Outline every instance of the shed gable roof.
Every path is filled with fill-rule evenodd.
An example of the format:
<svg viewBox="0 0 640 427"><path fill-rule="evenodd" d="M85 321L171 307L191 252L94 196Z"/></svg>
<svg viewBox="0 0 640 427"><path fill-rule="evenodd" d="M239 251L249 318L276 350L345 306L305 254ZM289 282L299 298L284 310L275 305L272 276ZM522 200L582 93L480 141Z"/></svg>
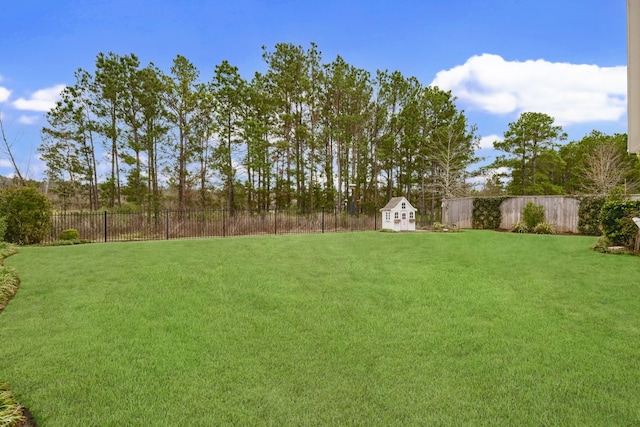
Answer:
<svg viewBox="0 0 640 427"><path fill-rule="evenodd" d="M394 197L389 200L389 202L380 210L382 211L391 210L398 206L403 200L407 205L409 210L413 210L416 211L417 209L412 206L405 197Z"/></svg>

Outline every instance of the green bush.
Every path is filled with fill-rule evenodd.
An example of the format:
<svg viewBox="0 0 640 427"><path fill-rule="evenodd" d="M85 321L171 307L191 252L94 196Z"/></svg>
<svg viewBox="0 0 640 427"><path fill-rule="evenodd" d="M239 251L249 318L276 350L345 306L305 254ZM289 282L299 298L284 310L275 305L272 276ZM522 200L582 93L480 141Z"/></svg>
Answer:
<svg viewBox="0 0 640 427"><path fill-rule="evenodd" d="M604 204L601 211L601 225L604 236L614 245L624 246L628 248L633 248L638 234L638 228L632 220L633 217L640 217L640 201L609 201Z"/></svg>
<svg viewBox="0 0 640 427"><path fill-rule="evenodd" d="M544 207L540 205L536 205L530 200L525 206L522 212L522 219L524 223L525 223L529 230L533 230L536 226L544 221L544 217L545 213Z"/></svg>
<svg viewBox="0 0 640 427"><path fill-rule="evenodd" d="M556 234L555 228L553 224L545 222L543 222L538 224L534 227L533 232L537 234Z"/></svg>
<svg viewBox="0 0 640 427"><path fill-rule="evenodd" d="M59 236L59 240L68 241L79 240L79 232L75 229L66 229L61 232Z"/></svg>
<svg viewBox="0 0 640 427"><path fill-rule="evenodd" d="M581 234L587 235L598 236L602 235L601 224L601 211L602 207L607 200L603 197L584 197L580 199L578 217L578 229Z"/></svg>
<svg viewBox="0 0 640 427"><path fill-rule="evenodd" d="M513 226L511 230L512 232L521 233L527 233L529 232L529 228L528 227L524 222L520 221Z"/></svg>
<svg viewBox="0 0 640 427"><path fill-rule="evenodd" d="M0 191L0 216L6 218L6 225L5 240L12 243L19 244L33 244L41 242L46 236L50 228L51 220L51 205L48 199L41 193L32 187L15 186L17 187L10 187Z"/></svg>
<svg viewBox="0 0 640 427"><path fill-rule="evenodd" d="M4 242L7 228L7 221L5 217L4 216L0 216L0 242Z"/></svg>
<svg viewBox="0 0 640 427"><path fill-rule="evenodd" d="M472 227L475 229L496 229L500 227L501 219L501 215L500 206L507 197L499 197L497 198L476 198L473 200Z"/></svg>

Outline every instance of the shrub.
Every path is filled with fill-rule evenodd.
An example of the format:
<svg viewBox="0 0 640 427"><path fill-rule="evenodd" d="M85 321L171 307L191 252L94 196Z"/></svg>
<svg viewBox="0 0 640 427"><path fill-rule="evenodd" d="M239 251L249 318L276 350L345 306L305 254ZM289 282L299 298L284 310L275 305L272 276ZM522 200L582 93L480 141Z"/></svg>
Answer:
<svg viewBox="0 0 640 427"><path fill-rule="evenodd" d="M513 226L511 230L512 232L521 233L527 233L529 232L529 228L524 222L520 221Z"/></svg>
<svg viewBox="0 0 640 427"><path fill-rule="evenodd" d="M500 206L503 201L507 199L506 197L499 197L497 198L476 198L473 200L472 227L475 229L495 229L499 228L501 221L501 215Z"/></svg>
<svg viewBox="0 0 640 427"><path fill-rule="evenodd" d="M5 217L4 216L0 216L0 242L4 242L7 228L7 221Z"/></svg>
<svg viewBox="0 0 640 427"><path fill-rule="evenodd" d="M530 230L534 230L536 226L544 221L544 217L545 213L544 207L540 205L536 205L530 200L525 206L522 212L523 221Z"/></svg>
<svg viewBox="0 0 640 427"><path fill-rule="evenodd" d="M603 233L613 245L618 245L633 248L636 239L638 234L638 228L632 220L633 217L640 217L640 201L624 201L620 202L614 201L609 201L604 204L601 211L601 222Z"/></svg>
<svg viewBox="0 0 640 427"><path fill-rule="evenodd" d="M534 233L539 234L555 234L555 228L553 224L545 222L544 222L537 224L533 230Z"/></svg>
<svg viewBox="0 0 640 427"><path fill-rule="evenodd" d="M600 236L602 237L599 237L595 244L592 248L593 250L598 252L607 253L610 245L610 243L609 239L605 236Z"/></svg>
<svg viewBox="0 0 640 427"><path fill-rule="evenodd" d="M48 199L41 193L32 187L26 187L19 186L6 188L0 192L0 215L6 219L6 226L5 239L10 242L18 244L31 244L38 243L44 239L49 230L51 222L51 205Z"/></svg>
<svg viewBox="0 0 640 427"><path fill-rule="evenodd" d="M63 241L68 241L79 240L79 232L75 229L66 229L61 232L58 238Z"/></svg>
<svg viewBox="0 0 640 427"><path fill-rule="evenodd" d="M578 218L578 229L581 234L588 235L599 236L602 234L601 225L601 210L606 200L604 197L585 197L580 199Z"/></svg>

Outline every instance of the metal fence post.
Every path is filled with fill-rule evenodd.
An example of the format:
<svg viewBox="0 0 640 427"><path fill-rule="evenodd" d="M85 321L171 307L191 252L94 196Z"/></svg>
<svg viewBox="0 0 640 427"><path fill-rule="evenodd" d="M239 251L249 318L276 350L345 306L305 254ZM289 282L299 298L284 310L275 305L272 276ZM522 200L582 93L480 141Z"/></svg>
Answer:
<svg viewBox="0 0 640 427"><path fill-rule="evenodd" d="M167 208L165 211L165 234L166 240L169 240L169 211Z"/></svg>
<svg viewBox="0 0 640 427"><path fill-rule="evenodd" d="M374 206L374 231L377 231L377 208L378 207Z"/></svg>

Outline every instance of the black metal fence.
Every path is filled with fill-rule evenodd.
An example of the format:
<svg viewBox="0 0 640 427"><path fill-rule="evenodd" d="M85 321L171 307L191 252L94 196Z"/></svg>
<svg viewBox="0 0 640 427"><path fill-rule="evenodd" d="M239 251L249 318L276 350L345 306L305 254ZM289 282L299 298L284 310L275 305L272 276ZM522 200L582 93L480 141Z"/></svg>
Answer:
<svg viewBox="0 0 640 427"><path fill-rule="evenodd" d="M232 215L229 210L215 209L203 210L167 210L156 212L135 212L127 213L107 212L71 212L55 213L52 218L52 226L47 242L57 241L61 231L68 229L76 229L79 233L80 239L101 242L144 240L155 240L253 235L298 234L376 230L381 227L381 218L375 209L373 214L351 214L337 210L327 211L323 210L309 213L279 210L259 211L234 211Z"/></svg>

